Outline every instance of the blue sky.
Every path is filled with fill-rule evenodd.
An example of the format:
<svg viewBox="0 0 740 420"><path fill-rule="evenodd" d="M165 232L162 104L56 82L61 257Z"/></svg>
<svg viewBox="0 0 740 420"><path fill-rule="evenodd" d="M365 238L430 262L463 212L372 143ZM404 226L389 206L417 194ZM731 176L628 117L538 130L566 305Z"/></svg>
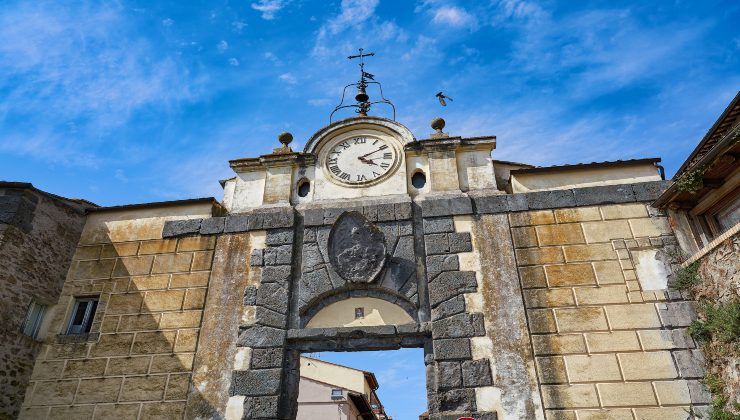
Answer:
<svg viewBox="0 0 740 420"><path fill-rule="evenodd" d="M417 420L419 415L427 410L426 391L426 382L423 349L416 348L388 351L360 352L329 352L308 354L308 356L339 364L373 372L379 384L378 395L386 410L387 414L393 416L394 420Z"/></svg>
<svg viewBox="0 0 740 420"><path fill-rule="evenodd" d="M733 1L616 1L568 2L516 0L470 1L437 0L423 1L355 0L329 1L273 0L59 2L41 0L18 2L5 0L0 10L0 175L0 179L32 182L38 187L60 195L85 198L103 205L222 195L217 180L231 176L227 160L270 152L280 131L287 130L295 134L294 150L325 123L345 84L357 79L357 68L345 58L361 46L378 55L368 60L368 70L383 82L386 95L397 105L398 119L422 139L432 130L427 125L434 116L444 116L451 135L498 135L498 147L493 157L542 165L661 156L670 177L740 87L740 3ZM441 89L455 100L443 109L433 95Z"/></svg>

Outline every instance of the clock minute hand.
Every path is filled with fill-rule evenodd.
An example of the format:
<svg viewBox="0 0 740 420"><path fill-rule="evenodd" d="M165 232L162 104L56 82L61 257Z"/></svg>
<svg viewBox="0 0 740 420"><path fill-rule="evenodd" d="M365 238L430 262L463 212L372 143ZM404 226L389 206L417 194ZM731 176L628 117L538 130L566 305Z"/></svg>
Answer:
<svg viewBox="0 0 740 420"><path fill-rule="evenodd" d="M361 156L359 157L364 159L366 157L372 154L385 149L385 147L382 147L376 150Z"/></svg>

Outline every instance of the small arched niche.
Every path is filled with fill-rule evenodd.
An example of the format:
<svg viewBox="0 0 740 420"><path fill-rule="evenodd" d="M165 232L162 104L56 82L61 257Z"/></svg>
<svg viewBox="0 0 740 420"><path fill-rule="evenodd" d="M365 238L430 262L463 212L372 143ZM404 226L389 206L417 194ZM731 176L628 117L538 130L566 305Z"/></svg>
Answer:
<svg viewBox="0 0 740 420"><path fill-rule="evenodd" d="M343 300L330 304L323 308L312 317L305 326L309 328L336 327L375 326L382 325L401 325L415 322L411 316L401 307L385 300L369 297L357 297Z"/></svg>

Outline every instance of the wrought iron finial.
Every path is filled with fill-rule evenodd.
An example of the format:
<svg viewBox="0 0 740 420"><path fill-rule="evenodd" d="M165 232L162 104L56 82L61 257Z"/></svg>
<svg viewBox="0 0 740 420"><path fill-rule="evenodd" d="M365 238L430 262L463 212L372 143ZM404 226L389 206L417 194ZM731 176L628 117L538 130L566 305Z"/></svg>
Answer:
<svg viewBox="0 0 740 420"><path fill-rule="evenodd" d="M355 55L351 55L347 57L349 60L359 58L360 78L358 82L349 84L344 87L341 102L335 108L330 115L330 123L335 112L341 109L348 108L355 108L358 115L363 116L367 116L370 109L373 104L383 103L391 106L393 113L393 118L395 121L395 106L387 99L383 95L381 83L375 81L373 74L369 73L364 70L364 58L374 56L376 53L364 53L364 48L359 48L359 54ZM346 90L351 86L357 86L357 93L355 96L356 104L352 104L344 105L344 99L346 95ZM370 84L377 85L380 92L381 99L376 101L370 101L370 97L367 93L367 89Z"/></svg>

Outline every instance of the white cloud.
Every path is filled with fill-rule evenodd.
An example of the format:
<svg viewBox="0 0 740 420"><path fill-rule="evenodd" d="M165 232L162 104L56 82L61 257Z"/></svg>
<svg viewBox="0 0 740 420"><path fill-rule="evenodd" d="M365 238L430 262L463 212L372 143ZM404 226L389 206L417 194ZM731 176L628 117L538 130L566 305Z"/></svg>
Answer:
<svg viewBox="0 0 740 420"><path fill-rule="evenodd" d="M232 57L231 59L230 57L228 61L231 66L238 67L240 64L237 58Z"/></svg>
<svg viewBox="0 0 740 420"><path fill-rule="evenodd" d="M232 32L233 31L237 33L241 33L242 31L247 25L245 22L241 21L235 21L231 23L232 28Z"/></svg>
<svg viewBox="0 0 740 420"><path fill-rule="evenodd" d="M278 76L278 78L282 81L289 84L295 84L297 83L297 79L290 73L284 73Z"/></svg>
<svg viewBox="0 0 740 420"><path fill-rule="evenodd" d="M166 27L168 27L172 26L174 22L172 19L168 18L162 20L162 25Z"/></svg>
<svg viewBox="0 0 740 420"><path fill-rule="evenodd" d="M224 40L221 40L217 45L217 50L221 53L225 52L229 47L228 43Z"/></svg>
<svg viewBox="0 0 740 420"><path fill-rule="evenodd" d="M327 98L322 98L320 99L310 99L307 101L309 105L317 107L322 107L330 104L331 100Z"/></svg>
<svg viewBox="0 0 740 420"><path fill-rule="evenodd" d="M347 39L341 40L337 39L337 35L345 33L348 29L355 28L362 25L373 16L380 0L342 0L339 13L328 20L321 26L318 32L313 50L313 54L317 56L331 56L336 48L345 49L349 43ZM366 30L362 35L364 39L374 39Z"/></svg>
<svg viewBox="0 0 740 420"><path fill-rule="evenodd" d="M456 27L473 27L476 25L476 21L475 17L462 8L451 6L446 6L436 9L433 13L433 22L437 24L448 25Z"/></svg>
<svg viewBox="0 0 740 420"><path fill-rule="evenodd" d="M74 7L67 3L47 2L27 2L0 9L0 54L0 90L5 93L0 99L0 132L4 133L0 147L3 151L20 155L29 155L45 161L88 166L97 164L96 151L107 134L125 125L134 114L144 109L155 109L164 114L169 109L182 101L191 101L201 94L200 85L177 60L175 56L156 54L147 39L136 36L137 32L124 17L124 10L111 3L98 7ZM108 151L126 142L117 134L115 144L107 144ZM20 121L11 126L7 125L9 120Z"/></svg>
<svg viewBox="0 0 740 420"><path fill-rule="evenodd" d="M289 0L260 0L256 3L252 3L251 6L253 9L258 11L262 13L261 17L266 20L273 20L278 12L284 8L289 2Z"/></svg>

